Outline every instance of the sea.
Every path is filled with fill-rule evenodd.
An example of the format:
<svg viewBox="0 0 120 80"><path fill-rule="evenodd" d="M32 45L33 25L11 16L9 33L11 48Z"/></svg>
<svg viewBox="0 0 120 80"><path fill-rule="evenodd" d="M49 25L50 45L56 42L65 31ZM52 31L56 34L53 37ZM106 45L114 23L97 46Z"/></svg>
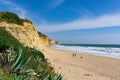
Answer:
<svg viewBox="0 0 120 80"><path fill-rule="evenodd" d="M120 59L120 45L106 44L61 44L59 45L52 45L51 48L60 50L73 51L71 52L76 53L89 54L97 56L101 56L115 58Z"/></svg>

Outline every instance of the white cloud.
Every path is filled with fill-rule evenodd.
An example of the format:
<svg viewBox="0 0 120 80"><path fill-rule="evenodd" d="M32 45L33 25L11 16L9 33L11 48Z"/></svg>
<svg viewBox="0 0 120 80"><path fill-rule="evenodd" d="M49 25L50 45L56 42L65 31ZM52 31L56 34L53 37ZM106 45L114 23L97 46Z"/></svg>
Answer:
<svg viewBox="0 0 120 80"><path fill-rule="evenodd" d="M78 7L80 8L75 8L71 7L70 9L73 13L77 13L75 14L83 18L93 17L95 15L93 13L86 9L82 8L82 6Z"/></svg>
<svg viewBox="0 0 120 80"><path fill-rule="evenodd" d="M64 0L53 0L51 4L50 3L50 8L54 8L60 5L64 2L66 1Z"/></svg>
<svg viewBox="0 0 120 80"><path fill-rule="evenodd" d="M21 7L18 5L14 3L10 0L0 0L0 3L5 4L7 8L14 12L16 12L21 18L25 18L26 12L26 10L25 10Z"/></svg>
<svg viewBox="0 0 120 80"><path fill-rule="evenodd" d="M92 18L82 19L78 19L67 23L59 24L43 24L39 25L40 31L46 33L54 32L63 31L70 30L85 29L96 28L109 27L120 26L120 14L111 14L113 15L108 14L106 15L104 15Z"/></svg>

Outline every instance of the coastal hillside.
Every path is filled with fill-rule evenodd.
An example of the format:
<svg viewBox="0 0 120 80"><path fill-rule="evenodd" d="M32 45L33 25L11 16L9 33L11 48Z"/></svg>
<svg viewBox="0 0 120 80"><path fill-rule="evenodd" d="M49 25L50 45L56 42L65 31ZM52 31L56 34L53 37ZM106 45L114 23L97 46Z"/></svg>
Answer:
<svg viewBox="0 0 120 80"><path fill-rule="evenodd" d="M55 41L50 39L45 35L44 35L36 30L36 29L33 23L30 21L26 19L24 20L25 19L20 19L16 14L8 12L0 12L0 27L4 27L5 29L6 30L13 36L18 40L21 41L19 42L25 46L33 47L37 49L40 49L44 47L45 46L47 46L58 43L58 42Z"/></svg>
<svg viewBox="0 0 120 80"><path fill-rule="evenodd" d="M20 19L16 14L8 12L0 12L0 80L63 80L62 76L60 74L56 73L54 69L48 61L44 55L41 51L44 47L44 46L48 46L57 43L53 40L48 39L48 37L42 34L35 29L35 27L32 22L26 19Z"/></svg>

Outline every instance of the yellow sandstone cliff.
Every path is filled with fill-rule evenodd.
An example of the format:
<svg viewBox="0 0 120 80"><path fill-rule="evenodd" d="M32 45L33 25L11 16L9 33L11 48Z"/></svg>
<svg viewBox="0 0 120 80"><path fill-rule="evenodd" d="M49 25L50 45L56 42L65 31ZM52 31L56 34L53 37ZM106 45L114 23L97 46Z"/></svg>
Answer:
<svg viewBox="0 0 120 80"><path fill-rule="evenodd" d="M12 37L13 36L18 40L25 46L33 47L37 49L41 49L45 47L45 46L49 46L53 44L55 44L58 43L53 40L49 40L49 38L47 36L43 35L39 35L38 32L33 24L28 22L24 22L23 25L11 24L13 23L0 22L0 27L5 27L6 30L11 33Z"/></svg>

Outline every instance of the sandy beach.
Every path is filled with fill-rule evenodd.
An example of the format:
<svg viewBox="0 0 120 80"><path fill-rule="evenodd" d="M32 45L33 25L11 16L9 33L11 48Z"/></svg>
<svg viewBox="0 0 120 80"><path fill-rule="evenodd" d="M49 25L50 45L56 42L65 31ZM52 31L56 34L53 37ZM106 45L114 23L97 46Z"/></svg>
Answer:
<svg viewBox="0 0 120 80"><path fill-rule="evenodd" d="M45 48L47 49L44 51L45 56L47 57L49 62L51 62L52 66L54 67L56 72L61 73L65 80L120 80L120 59L116 59L104 57L97 56L85 54L79 53L76 54L76 57L72 56L73 52L57 50L49 48Z"/></svg>

